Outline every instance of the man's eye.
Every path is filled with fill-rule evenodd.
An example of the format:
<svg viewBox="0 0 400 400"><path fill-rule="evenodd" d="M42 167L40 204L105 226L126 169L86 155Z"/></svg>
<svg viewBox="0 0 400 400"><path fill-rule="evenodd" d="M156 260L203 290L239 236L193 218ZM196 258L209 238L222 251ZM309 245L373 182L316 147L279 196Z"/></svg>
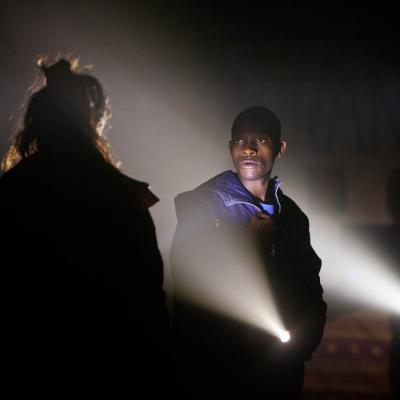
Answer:
<svg viewBox="0 0 400 400"><path fill-rule="evenodd" d="M268 140L267 139L262 137L258 137L256 140L256 143L259 144L263 144L268 143Z"/></svg>
<svg viewBox="0 0 400 400"><path fill-rule="evenodd" d="M243 139L239 138L233 138L232 141L232 143L238 145L242 145L244 143Z"/></svg>

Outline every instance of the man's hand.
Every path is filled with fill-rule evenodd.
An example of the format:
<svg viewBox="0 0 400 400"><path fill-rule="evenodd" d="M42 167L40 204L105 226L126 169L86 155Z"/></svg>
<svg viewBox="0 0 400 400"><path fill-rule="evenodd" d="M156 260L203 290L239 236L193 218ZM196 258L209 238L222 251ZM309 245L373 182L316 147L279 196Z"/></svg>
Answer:
<svg viewBox="0 0 400 400"><path fill-rule="evenodd" d="M261 212L252 217L249 224L248 228L251 233L262 240L266 240L271 243L273 242L276 234L276 226L275 222L272 217L265 213Z"/></svg>

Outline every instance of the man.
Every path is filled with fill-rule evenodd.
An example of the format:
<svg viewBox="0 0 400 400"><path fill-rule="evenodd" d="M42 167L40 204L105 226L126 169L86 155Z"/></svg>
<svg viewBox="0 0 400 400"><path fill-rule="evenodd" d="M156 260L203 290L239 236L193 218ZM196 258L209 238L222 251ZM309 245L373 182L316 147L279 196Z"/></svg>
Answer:
<svg viewBox="0 0 400 400"><path fill-rule="evenodd" d="M186 396L198 392L208 396L214 393L267 398L268 394L297 398L301 397L304 373L304 361L308 360L321 340L326 317L326 305L323 299L319 276L321 262L310 245L308 218L291 199L282 193L279 180L271 177L274 162L282 156L286 148L286 142L281 139L280 121L274 113L263 107L251 107L241 112L234 120L229 148L236 172L225 171L191 191L179 195L175 200L178 223L172 247L171 257L175 292L173 326L177 363L178 386ZM236 283L238 274L233 268L235 261L253 244L262 263L262 267L271 288L273 297L285 325L293 338L285 346L275 337L244 323L215 312L209 299L223 299L223 293L235 294L224 303L234 303L248 292L240 290L227 292L226 286L242 287ZM232 247L226 246L226 238L235 240ZM248 257L247 268L252 268L253 258ZM248 314L257 306L251 303ZM221 291L215 296L216 287Z"/></svg>

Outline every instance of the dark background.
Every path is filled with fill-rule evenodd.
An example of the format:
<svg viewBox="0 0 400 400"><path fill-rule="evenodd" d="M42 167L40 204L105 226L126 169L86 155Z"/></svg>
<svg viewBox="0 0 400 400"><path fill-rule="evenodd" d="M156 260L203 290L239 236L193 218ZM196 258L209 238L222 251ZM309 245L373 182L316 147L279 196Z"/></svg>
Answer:
<svg viewBox="0 0 400 400"><path fill-rule="evenodd" d="M265 105L281 117L284 137L289 141L287 153L275 168L285 183L284 189L309 214L314 247L324 260L322 277L328 298L332 298L330 337L337 338L343 322L338 315L355 324L350 314L335 314L335 287L330 285L334 267L334 239L329 237L332 220L336 231L347 225L390 226L391 220L385 206L385 183L388 173L399 163L400 145L400 63L398 19L394 8L382 2L372 4L327 2L307 5L296 2L196 2L74 1L5 1L0 2L0 154L4 155L9 137L18 122L19 110L37 73L35 61L38 55L70 55L80 57L82 64L94 64L93 73L103 84L110 98L113 111L112 128L107 133L113 149L127 174L150 183L162 201L152 209L166 266L166 289L172 291L169 277L168 252L175 225L173 198L178 193L192 188L222 170L231 168L227 146L232 120L241 109L253 105ZM383 396L388 390L385 377L368 386L371 376L356 368L360 361L352 358L353 373L362 375L356 386L348 385L347 393ZM309 391L323 398L323 394L335 392L343 383L339 366L328 378L309 378ZM377 327L366 340L367 344L377 340L387 350L390 336L385 314L364 317ZM340 395L347 394L345 384ZM333 363L329 360L319 368Z"/></svg>

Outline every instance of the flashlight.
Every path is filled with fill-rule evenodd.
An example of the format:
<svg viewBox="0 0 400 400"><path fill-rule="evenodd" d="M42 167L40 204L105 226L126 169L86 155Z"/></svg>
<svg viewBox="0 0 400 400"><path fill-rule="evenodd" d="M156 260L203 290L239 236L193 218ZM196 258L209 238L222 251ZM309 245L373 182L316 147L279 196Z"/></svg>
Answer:
<svg viewBox="0 0 400 400"><path fill-rule="evenodd" d="M285 343L289 341L291 337L289 332L285 330L286 331L282 331L279 338L281 341L281 342Z"/></svg>

